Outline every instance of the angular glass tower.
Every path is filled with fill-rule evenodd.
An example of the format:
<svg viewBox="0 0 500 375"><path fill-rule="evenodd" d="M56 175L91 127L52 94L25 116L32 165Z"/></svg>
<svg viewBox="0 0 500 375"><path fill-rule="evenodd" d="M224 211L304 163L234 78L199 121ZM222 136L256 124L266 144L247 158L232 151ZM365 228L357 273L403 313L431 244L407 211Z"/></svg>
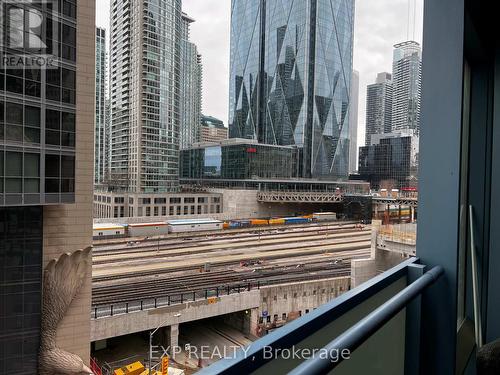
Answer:
<svg viewBox="0 0 500 375"><path fill-rule="evenodd" d="M256 139L261 143L281 145L296 145L301 151L301 177L323 177L346 178L348 174L349 154L349 115L353 40L354 0L262 0L254 1L232 0L229 123L230 137Z"/></svg>

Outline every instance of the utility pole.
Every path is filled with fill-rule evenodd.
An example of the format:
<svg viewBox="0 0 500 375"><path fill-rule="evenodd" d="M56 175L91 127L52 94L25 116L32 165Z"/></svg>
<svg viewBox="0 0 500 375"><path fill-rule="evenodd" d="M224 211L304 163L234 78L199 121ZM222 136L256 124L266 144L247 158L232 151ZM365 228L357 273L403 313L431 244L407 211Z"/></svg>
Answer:
<svg viewBox="0 0 500 375"><path fill-rule="evenodd" d="M150 332L149 337L149 358L148 363L149 371L149 375L151 375L152 371L152 349L153 351L152 345L152 341L153 335L156 330L152 332Z"/></svg>

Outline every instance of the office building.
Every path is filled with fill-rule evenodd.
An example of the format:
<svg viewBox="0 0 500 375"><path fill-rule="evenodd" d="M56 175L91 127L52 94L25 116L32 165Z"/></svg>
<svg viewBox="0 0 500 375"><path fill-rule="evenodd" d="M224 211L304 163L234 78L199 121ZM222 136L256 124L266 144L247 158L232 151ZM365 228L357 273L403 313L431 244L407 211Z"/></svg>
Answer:
<svg viewBox="0 0 500 375"><path fill-rule="evenodd" d="M250 179L297 178L298 162L298 152L297 147L260 144L254 140L232 138L225 141L194 144L192 148L181 151L181 179L228 179L243 180Z"/></svg>
<svg viewBox="0 0 500 375"><path fill-rule="evenodd" d="M228 139L228 129L224 125L223 121L213 117L209 116L202 115L201 119L201 123L200 142L216 142Z"/></svg>
<svg viewBox="0 0 500 375"><path fill-rule="evenodd" d="M357 169L357 163L358 149L357 144L358 130L358 115L359 93L359 72L354 69L352 73L351 84L350 104L349 129L349 173L354 173Z"/></svg>
<svg viewBox="0 0 500 375"><path fill-rule="evenodd" d="M0 41L2 60L0 74L0 327L0 374L39 374L38 357L41 337L42 305L42 278L44 266L64 253L71 253L91 245L92 235L92 209L94 124L95 116L95 2L79 2L76 12L76 2L66 0L63 7L58 7L62 2L45 1L41 9L39 3L21 2L4 2L0 4L5 18L0 19L0 28L5 31L4 22L18 22L19 19L6 19L9 15L21 12L39 16L44 36L52 35L42 50L38 47L31 48L32 38L22 45L11 46L6 38ZM57 337L56 346L62 350L77 354L88 366L89 360L91 285L91 271L89 266L80 288L55 332L44 332ZM18 58L13 66L8 64L3 56L48 55L53 64L41 59L32 65L24 65ZM28 27L20 21L18 30Z"/></svg>
<svg viewBox="0 0 500 375"><path fill-rule="evenodd" d="M366 121L365 144L367 146L371 145L371 137L376 134L391 133L393 92L392 77L390 73L383 72L378 74L375 83L367 86L366 109Z"/></svg>
<svg viewBox="0 0 500 375"><path fill-rule="evenodd" d="M370 182L372 189L378 189L382 188L389 189L399 189L413 187L417 187L418 175L418 163L419 151L418 137L410 133L399 132L395 133L391 133L372 135L372 143L368 146L364 146L360 148L358 172L362 179Z"/></svg>
<svg viewBox="0 0 500 375"><path fill-rule="evenodd" d="M300 176L306 178L346 178L348 174L349 154L349 115L353 40L354 0L315 0L293 1L264 0L256 1L233 0L231 19L229 123L229 138L240 138L255 139L260 143L286 146L293 145L301 149L303 156L300 165Z"/></svg>
<svg viewBox="0 0 500 375"><path fill-rule="evenodd" d="M393 62L393 72L392 76L393 82L393 92L392 115L391 127L393 131L410 130L418 135L420 127L421 77L421 71L422 67L421 56L421 46L416 42L412 41L408 41L394 45Z"/></svg>
<svg viewBox="0 0 500 375"><path fill-rule="evenodd" d="M107 68L106 61L107 61L106 40L106 30L98 27L96 30L96 102L95 128L94 161L95 165L94 174L94 184L103 184L106 173L107 162L106 158L108 154L107 135L107 102L106 98L107 90L106 72Z"/></svg>
<svg viewBox="0 0 500 375"><path fill-rule="evenodd" d="M194 143L200 140L202 89L202 61L196 45L190 41L190 24L195 21L183 12L182 14L181 60L181 114L180 137L180 148L184 149L189 147Z"/></svg>
<svg viewBox="0 0 500 375"><path fill-rule="evenodd" d="M111 7L110 80L111 130L111 178L110 185L113 189L138 193L175 192L179 190L178 171L179 138L181 119L181 39L182 33L181 0L142 1L133 0L129 2L113 1Z"/></svg>

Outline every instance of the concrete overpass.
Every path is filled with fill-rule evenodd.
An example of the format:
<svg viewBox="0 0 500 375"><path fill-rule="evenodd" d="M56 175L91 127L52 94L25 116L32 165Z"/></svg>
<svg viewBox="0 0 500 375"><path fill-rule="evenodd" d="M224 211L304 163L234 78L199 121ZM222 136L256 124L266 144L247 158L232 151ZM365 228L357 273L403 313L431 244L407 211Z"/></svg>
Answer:
<svg viewBox="0 0 500 375"><path fill-rule="evenodd" d="M153 330L159 327L165 327L170 330L168 345L177 345L178 339L178 325L184 323L258 308L260 303L260 293L258 289L250 291L218 297L193 301L175 305L167 306L103 317L95 319L91 319L91 341L98 341L139 332Z"/></svg>

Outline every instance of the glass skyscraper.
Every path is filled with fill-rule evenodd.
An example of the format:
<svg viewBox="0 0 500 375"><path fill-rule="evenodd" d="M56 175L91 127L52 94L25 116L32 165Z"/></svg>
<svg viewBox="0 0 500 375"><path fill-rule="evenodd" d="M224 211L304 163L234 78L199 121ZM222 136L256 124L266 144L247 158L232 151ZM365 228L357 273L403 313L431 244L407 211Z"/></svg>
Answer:
<svg viewBox="0 0 500 375"><path fill-rule="evenodd" d="M229 122L230 137L256 139L260 143L280 145L296 145L301 151L300 174L304 178L316 177L344 178L348 176L349 153L349 115L353 41L354 0L306 0L302 1L282 0L259 0L253 1L233 0L231 23L230 84Z"/></svg>

